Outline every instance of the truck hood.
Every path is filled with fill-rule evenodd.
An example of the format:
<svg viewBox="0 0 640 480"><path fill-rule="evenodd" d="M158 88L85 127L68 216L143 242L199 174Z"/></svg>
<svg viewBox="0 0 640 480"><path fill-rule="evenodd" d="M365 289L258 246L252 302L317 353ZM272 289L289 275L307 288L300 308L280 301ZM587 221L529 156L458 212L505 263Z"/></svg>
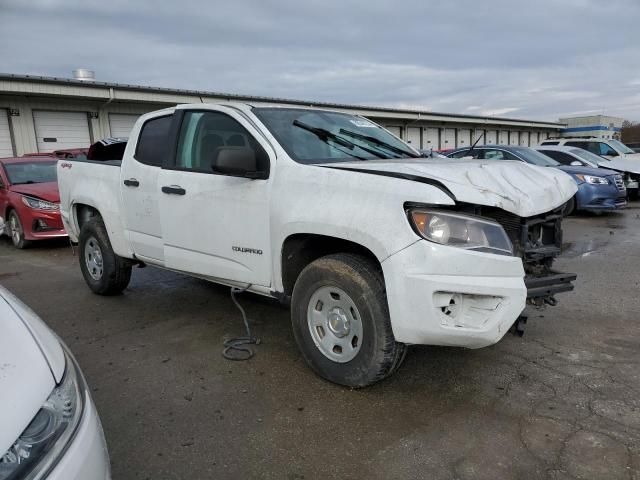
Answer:
<svg viewBox="0 0 640 480"><path fill-rule="evenodd" d="M326 167L394 177L417 181L427 180L427 183L440 184L456 201L496 207L523 217L527 217L547 212L566 203L577 191L576 182L568 175L556 169L535 166L517 161L494 161L447 159L400 159L396 160L379 160L331 163L321 165Z"/></svg>
<svg viewBox="0 0 640 480"><path fill-rule="evenodd" d="M628 172L638 174L640 174L640 154L629 154L623 157L612 157L610 161L604 160L599 162L599 166L605 168L614 170L622 172Z"/></svg>
<svg viewBox="0 0 640 480"><path fill-rule="evenodd" d="M47 183L23 184L11 185L10 190L17 193L37 198L54 203L60 203L60 197L57 182L45 182Z"/></svg>
<svg viewBox="0 0 640 480"><path fill-rule="evenodd" d="M5 289L0 286L0 322L2 329L0 336L0 423L0 455L4 454L31 421L51 393L57 382L61 379L65 365L64 354L57 339L38 317Z"/></svg>

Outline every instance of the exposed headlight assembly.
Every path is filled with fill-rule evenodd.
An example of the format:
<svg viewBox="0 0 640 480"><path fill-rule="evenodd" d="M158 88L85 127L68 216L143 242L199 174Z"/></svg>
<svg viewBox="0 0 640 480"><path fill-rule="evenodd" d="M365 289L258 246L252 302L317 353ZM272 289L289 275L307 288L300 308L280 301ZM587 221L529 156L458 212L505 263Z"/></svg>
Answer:
<svg viewBox="0 0 640 480"><path fill-rule="evenodd" d="M600 184L604 185L609 184L609 180L607 178L603 177L587 175L579 174L574 175L580 180L587 183L592 184Z"/></svg>
<svg viewBox="0 0 640 480"><path fill-rule="evenodd" d="M471 250L504 255L513 255L513 246L505 231L499 223L483 218L436 210L422 209L414 209L409 211L409 217L415 230L424 238L435 243Z"/></svg>
<svg viewBox="0 0 640 480"><path fill-rule="evenodd" d="M22 200L25 205L31 208L41 210L59 210L59 204L54 203L46 201L32 197L26 196L22 196Z"/></svg>
<svg viewBox="0 0 640 480"><path fill-rule="evenodd" d="M53 391L33 419L13 445L0 459L0 480L12 480L16 479L35 480L45 477L55 465L74 435L82 416L84 405L84 380L75 362L66 351L66 371L61 382Z"/></svg>

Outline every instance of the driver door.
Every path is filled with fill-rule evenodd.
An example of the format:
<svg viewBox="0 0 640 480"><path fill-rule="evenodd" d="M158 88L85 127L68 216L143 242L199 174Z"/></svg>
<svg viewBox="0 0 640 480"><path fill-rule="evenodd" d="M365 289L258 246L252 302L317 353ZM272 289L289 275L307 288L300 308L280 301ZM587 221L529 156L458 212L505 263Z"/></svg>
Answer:
<svg viewBox="0 0 640 480"><path fill-rule="evenodd" d="M270 215L269 209L270 179L254 179L215 173L210 166L218 149L229 147L245 147L253 150L261 170L268 171L271 161L267 152L272 149L244 118L233 110L223 107L211 107L202 110L176 109L177 147L175 157L163 167L157 180L160 192L160 209L165 267L217 279L268 286L271 282Z"/></svg>

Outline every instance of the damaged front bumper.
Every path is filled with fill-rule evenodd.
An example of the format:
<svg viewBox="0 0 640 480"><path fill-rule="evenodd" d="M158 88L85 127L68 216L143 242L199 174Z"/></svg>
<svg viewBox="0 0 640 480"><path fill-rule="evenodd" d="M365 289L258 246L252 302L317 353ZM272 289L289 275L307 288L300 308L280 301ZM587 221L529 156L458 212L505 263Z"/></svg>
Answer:
<svg viewBox="0 0 640 480"><path fill-rule="evenodd" d="M392 328L397 341L410 344L421 344L481 348L498 342L509 330L526 306L527 289L524 282L525 272L520 258L472 251L433 243L421 240L393 255L382 262Z"/></svg>

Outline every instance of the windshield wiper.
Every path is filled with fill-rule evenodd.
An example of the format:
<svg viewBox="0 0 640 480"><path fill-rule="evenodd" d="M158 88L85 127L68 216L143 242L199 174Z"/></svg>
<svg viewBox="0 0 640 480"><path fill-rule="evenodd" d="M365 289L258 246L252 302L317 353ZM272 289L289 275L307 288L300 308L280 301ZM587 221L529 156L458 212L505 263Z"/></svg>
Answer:
<svg viewBox="0 0 640 480"><path fill-rule="evenodd" d="M362 134L348 130L344 129L340 129L340 133L358 139L368 141L376 145L384 148L397 154L404 156L408 155L414 158L419 158L419 155L415 155L410 152L394 146L375 137Z"/></svg>
<svg viewBox="0 0 640 480"><path fill-rule="evenodd" d="M374 155L379 158L385 158L384 155L356 144L328 130L323 128L310 126L298 120L294 120L293 125L313 133L326 143L330 140L340 145L352 150L356 147ZM366 160L368 159L351 153L348 154L360 160Z"/></svg>

